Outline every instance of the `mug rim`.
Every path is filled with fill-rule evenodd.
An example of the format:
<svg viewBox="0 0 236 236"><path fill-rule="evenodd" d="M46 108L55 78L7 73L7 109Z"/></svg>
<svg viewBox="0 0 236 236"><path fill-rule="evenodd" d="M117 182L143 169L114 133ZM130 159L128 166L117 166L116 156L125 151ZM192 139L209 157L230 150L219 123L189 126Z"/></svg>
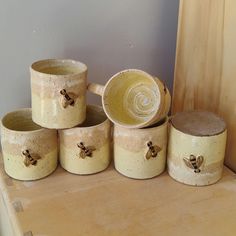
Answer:
<svg viewBox="0 0 236 236"><path fill-rule="evenodd" d="M118 129L122 128L120 129L133 130L138 132L142 132L142 133L146 131L156 130L160 129L164 126L168 124L169 120L169 116L165 116L162 120L156 123L157 124L160 122L163 122L159 125L156 125L154 124L150 127L146 127L138 128L131 129L124 126L115 124L114 127L117 127ZM152 127L153 125L155 126L153 127Z"/></svg>
<svg viewBox="0 0 236 236"><path fill-rule="evenodd" d="M46 130L46 128L42 127L36 123L34 122L32 118L31 118L33 123L35 123L35 125L39 126L39 128L38 129L30 130L17 130L8 128L4 123L4 119L5 119L9 116L10 116L19 112L30 112L32 115L32 109L30 108L20 108L22 109L15 110L7 113L2 117L1 122L1 127L9 132L18 133L26 134L27 133L35 133L40 132L44 130Z"/></svg>
<svg viewBox="0 0 236 236"><path fill-rule="evenodd" d="M31 70L38 73L46 76L55 77L69 77L77 75L84 73L85 73L89 70L88 69L87 65L82 62L72 59L61 59L51 58L49 59L44 59L36 61L31 64L30 69ZM41 64L45 64L51 62L59 62L63 63L67 62L72 64L70 65L75 65L73 66L79 65L83 67L83 70L80 71L75 73L63 74L53 74L42 72L38 69L35 67Z"/></svg>
<svg viewBox="0 0 236 236"><path fill-rule="evenodd" d="M106 89L115 77L122 73L127 72L137 72L146 76L146 78L150 79L153 83L157 84L156 79L156 78L159 79L159 78L148 73L140 69L127 69L120 71L112 76L107 82L104 87L104 92L102 98L102 104L104 111L109 119L115 124L126 128L130 128L134 129L139 128L144 128L149 125L149 124L158 113L160 111L158 110L147 120L141 123L136 124L134 125L126 124L112 118L107 110L105 103L104 95L107 95L105 94ZM160 95L160 101L159 103L160 105L163 100L163 99ZM158 89L160 92L159 86ZM161 93L160 94L161 96Z"/></svg>

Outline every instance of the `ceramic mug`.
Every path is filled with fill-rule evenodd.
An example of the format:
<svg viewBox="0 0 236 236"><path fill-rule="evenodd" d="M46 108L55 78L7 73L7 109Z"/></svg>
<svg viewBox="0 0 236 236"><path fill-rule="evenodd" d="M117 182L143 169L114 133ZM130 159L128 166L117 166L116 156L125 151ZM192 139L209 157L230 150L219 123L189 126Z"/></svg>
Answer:
<svg viewBox="0 0 236 236"><path fill-rule="evenodd" d="M31 85L32 107L32 115L33 121L43 127L57 129L70 128L82 123L86 117L86 92L87 66L80 62L72 60L67 60L49 59L47 60L38 61L32 64L30 69L31 75Z"/></svg>
<svg viewBox="0 0 236 236"><path fill-rule="evenodd" d="M216 183L222 176L223 172L223 167L227 138L227 130L225 121L213 113L205 111L186 111L178 113L171 118L170 123L167 161L168 171L169 175L174 179L185 184L196 186L203 186Z"/></svg>
<svg viewBox="0 0 236 236"><path fill-rule="evenodd" d="M149 126L156 123L166 117L167 113L169 112L171 99L170 94L167 88L158 78L154 77L143 71L135 69L128 69L120 72L111 77L111 79L104 86L92 83L88 84L88 90L91 92L102 96L102 100L103 108L106 114L111 121L116 124L128 128L140 128Z"/></svg>
<svg viewBox="0 0 236 236"><path fill-rule="evenodd" d="M58 152L57 147L57 131L43 128L36 124L32 120L32 114L31 109L23 109L6 114L3 118L1 124L1 139L4 167L7 174L13 178L20 180L34 180L42 178L50 174L56 169L58 160L57 156Z"/></svg>
<svg viewBox="0 0 236 236"><path fill-rule="evenodd" d="M115 125L114 128L114 162L116 170L122 174L128 177L138 179L146 179L154 177L160 174L165 170L166 160L167 134L167 118L155 125L148 128L138 129L129 129L121 126Z"/></svg>
<svg viewBox="0 0 236 236"><path fill-rule="evenodd" d="M111 156L110 144L111 142L111 122L107 118L101 106L89 105L87 107L87 113L85 122L80 126L69 129L61 130L59 131L60 147L60 163L63 168L71 173L84 175L85 174L91 174L96 173L102 171L107 168L110 162Z"/></svg>

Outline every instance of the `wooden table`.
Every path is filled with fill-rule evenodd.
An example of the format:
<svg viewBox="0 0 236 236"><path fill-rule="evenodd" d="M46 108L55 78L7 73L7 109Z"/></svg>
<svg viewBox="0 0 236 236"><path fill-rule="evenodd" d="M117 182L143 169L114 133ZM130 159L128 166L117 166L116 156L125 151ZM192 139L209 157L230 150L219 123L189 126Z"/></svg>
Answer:
<svg viewBox="0 0 236 236"><path fill-rule="evenodd" d="M104 235L124 235L137 236L162 235L166 236L171 235L202 235L236 235L236 181L235 174L225 167L222 179L215 185L204 187L197 187L187 186L177 182L170 178L166 172L158 177L148 180L135 180L126 178L115 171L112 165L104 172L89 176L78 176L67 173L60 167L50 176L42 180L31 182L22 182L11 179L4 173L2 161L0 167L1 207L2 224L4 224L0 231L2 236L20 235L29 236L71 236L90 235L95 236Z"/></svg>

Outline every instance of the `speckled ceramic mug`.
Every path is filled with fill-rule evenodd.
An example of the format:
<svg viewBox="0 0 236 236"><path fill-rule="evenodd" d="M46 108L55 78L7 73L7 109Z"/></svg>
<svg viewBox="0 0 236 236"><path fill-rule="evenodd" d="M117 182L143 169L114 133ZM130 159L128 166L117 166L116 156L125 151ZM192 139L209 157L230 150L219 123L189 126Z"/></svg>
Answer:
<svg viewBox="0 0 236 236"><path fill-rule="evenodd" d="M128 129L124 127L116 125L114 127L114 162L116 170L122 174L128 177L138 179L146 179L154 177L160 174L165 170L166 160L167 134L167 118L166 118L157 124L152 126L152 127L140 129Z"/></svg>
<svg viewBox="0 0 236 236"><path fill-rule="evenodd" d="M167 158L168 174L174 179L185 184L196 186L203 186L216 183L222 177L223 171L225 152L227 140L227 129L226 124L222 118L215 114L207 111L186 111L175 114L170 121L168 152Z"/></svg>
<svg viewBox="0 0 236 236"><path fill-rule="evenodd" d="M33 122L32 117L31 109L23 109L6 114L1 121L1 139L4 167L7 174L13 178L20 180L34 180L42 178L50 174L56 169L58 160L57 137L57 131L43 128Z"/></svg>
<svg viewBox="0 0 236 236"><path fill-rule="evenodd" d="M135 69L129 69L120 72L111 77L105 86L93 83L88 84L88 90L91 92L102 96L102 100L103 108L106 114L113 123L128 128L140 128L147 127L156 123L166 117L170 108L171 99L169 91L162 81L141 70Z"/></svg>
<svg viewBox="0 0 236 236"><path fill-rule="evenodd" d="M111 122L107 118L101 106L87 105L87 113L85 122L80 126L69 129L61 130L59 131L60 145L60 163L63 168L71 173L84 175L85 174L91 174L96 173L102 171L107 168L110 162L111 156L111 152L110 148L111 144Z"/></svg>
<svg viewBox="0 0 236 236"><path fill-rule="evenodd" d="M38 61L32 64L30 69L31 75L31 86L32 108L32 117L33 121L43 127L57 129L70 128L82 123L86 117L86 90L87 66L81 62L70 60L49 59L47 60Z"/></svg>

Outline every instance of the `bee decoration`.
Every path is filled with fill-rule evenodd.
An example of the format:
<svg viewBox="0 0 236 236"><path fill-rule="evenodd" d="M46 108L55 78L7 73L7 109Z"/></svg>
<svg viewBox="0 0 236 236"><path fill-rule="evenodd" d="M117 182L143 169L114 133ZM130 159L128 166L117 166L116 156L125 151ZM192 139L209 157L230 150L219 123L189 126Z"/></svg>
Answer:
<svg viewBox="0 0 236 236"><path fill-rule="evenodd" d="M66 93L68 92L64 89L63 88L60 92L61 96L62 94L63 96L62 104L63 108L67 108L69 106L74 106L75 102L73 98L71 97L75 97L73 93Z"/></svg>
<svg viewBox="0 0 236 236"><path fill-rule="evenodd" d="M153 158L157 157L158 153L162 150L159 146L155 145L154 146L150 140L147 144L147 145L149 149L147 153L146 154L146 159L149 160L152 156Z"/></svg>
<svg viewBox="0 0 236 236"><path fill-rule="evenodd" d="M42 158L38 155L36 154L31 155L29 151L30 150L25 149L27 150L22 151L22 155L23 155L25 159L24 158L24 163L27 168L29 165L33 165L35 166L37 165L37 161Z"/></svg>
<svg viewBox="0 0 236 236"><path fill-rule="evenodd" d="M81 149L80 152L79 157L83 159L87 158L86 157L86 156L91 157L92 157L93 153L93 151L94 151L96 150L94 146L89 146L85 147L83 142L81 142L76 145Z"/></svg>
<svg viewBox="0 0 236 236"><path fill-rule="evenodd" d="M190 156L189 160L188 158L183 158L184 162L185 162L186 166L194 170L195 173L199 173L202 171L198 168L200 168L204 160L203 156L199 156L197 157L194 155L190 155Z"/></svg>
<svg viewBox="0 0 236 236"><path fill-rule="evenodd" d="M164 92L166 95L167 91L166 84L164 83L163 82L164 86Z"/></svg>

